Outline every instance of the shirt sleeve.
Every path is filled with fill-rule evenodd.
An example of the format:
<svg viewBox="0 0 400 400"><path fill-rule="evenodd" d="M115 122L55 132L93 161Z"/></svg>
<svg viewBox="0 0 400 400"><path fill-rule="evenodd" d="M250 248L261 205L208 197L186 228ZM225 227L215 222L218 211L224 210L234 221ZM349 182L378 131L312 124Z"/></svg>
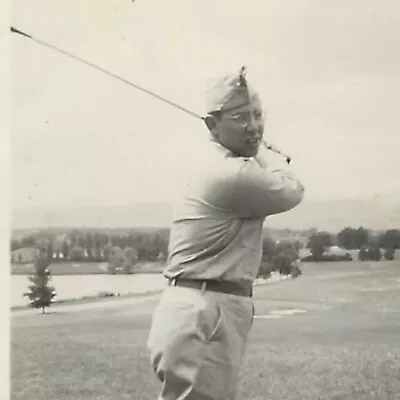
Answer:
<svg viewBox="0 0 400 400"><path fill-rule="evenodd" d="M290 166L282 161L282 157L278 157L267 150L262 149L257 158L245 158L239 157L225 158L223 163L209 168L201 174L200 185L195 185L198 189L190 196L196 198L208 208L213 210L217 213L223 213L241 218L264 218L268 216L285 212L297 206L303 200L305 188L291 170Z"/></svg>
<svg viewBox="0 0 400 400"><path fill-rule="evenodd" d="M280 167L281 166L264 168L249 159L240 169L236 176L235 182L231 187L232 192L231 195L229 208L233 212L241 217L247 218L256 217L264 217L285 212L297 206L302 200L304 196L304 187L295 175L288 168Z"/></svg>

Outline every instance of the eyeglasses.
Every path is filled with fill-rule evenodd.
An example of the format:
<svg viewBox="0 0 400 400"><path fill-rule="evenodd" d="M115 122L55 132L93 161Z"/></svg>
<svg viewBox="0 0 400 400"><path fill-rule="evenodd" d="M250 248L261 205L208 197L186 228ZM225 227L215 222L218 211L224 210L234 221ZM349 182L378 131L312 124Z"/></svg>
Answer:
<svg viewBox="0 0 400 400"><path fill-rule="evenodd" d="M240 125L246 126L250 124L251 122L252 117L256 123L261 123L265 121L266 117L266 112L262 111L247 111L245 112L241 112L233 114L225 114L225 118L229 119Z"/></svg>

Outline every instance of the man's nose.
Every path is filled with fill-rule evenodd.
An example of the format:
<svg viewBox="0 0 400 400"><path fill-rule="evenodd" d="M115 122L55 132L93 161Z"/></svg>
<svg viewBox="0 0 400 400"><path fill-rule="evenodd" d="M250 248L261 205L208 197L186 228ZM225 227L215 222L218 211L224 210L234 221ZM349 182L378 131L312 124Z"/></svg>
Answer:
<svg viewBox="0 0 400 400"><path fill-rule="evenodd" d="M254 116L252 115L250 115L247 124L246 129L252 132L257 132L259 129L259 125L256 120Z"/></svg>
<svg viewBox="0 0 400 400"><path fill-rule="evenodd" d="M253 116L251 116L246 126L246 130L253 133L257 133L262 132L263 128L263 122L261 121L257 121L255 117Z"/></svg>

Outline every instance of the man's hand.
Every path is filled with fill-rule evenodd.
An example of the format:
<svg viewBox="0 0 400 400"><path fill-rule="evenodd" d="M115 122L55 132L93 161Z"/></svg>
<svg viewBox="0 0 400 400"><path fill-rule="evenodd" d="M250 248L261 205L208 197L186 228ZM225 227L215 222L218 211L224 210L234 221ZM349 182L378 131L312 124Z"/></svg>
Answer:
<svg viewBox="0 0 400 400"><path fill-rule="evenodd" d="M262 168L266 168L270 166L272 164L270 163L275 164L278 160L280 161L277 154L273 154L267 147L267 143L263 140L259 148L259 150L256 156L254 157L256 161Z"/></svg>
<svg viewBox="0 0 400 400"><path fill-rule="evenodd" d="M254 158L257 163L263 168L267 168L271 166L276 166L287 167L288 165L287 161L284 161L284 157L282 157L282 155L276 153L267 148L267 143L263 140L261 145L257 154Z"/></svg>

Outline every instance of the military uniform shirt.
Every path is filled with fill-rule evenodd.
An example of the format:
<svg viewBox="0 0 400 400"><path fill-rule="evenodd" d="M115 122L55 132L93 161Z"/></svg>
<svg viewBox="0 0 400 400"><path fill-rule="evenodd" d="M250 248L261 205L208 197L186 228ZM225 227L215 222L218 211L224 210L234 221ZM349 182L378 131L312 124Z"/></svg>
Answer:
<svg viewBox="0 0 400 400"><path fill-rule="evenodd" d="M210 142L212 147L207 155L207 164L204 169L191 175L182 196L175 205L171 229L167 265L163 273L167 278L210 279L232 281L252 281L256 278L262 255L262 226L266 217L292 209L300 203L304 194L304 187L287 167L274 167L269 165L265 168L261 167L254 158L235 157L221 145L215 142Z"/></svg>

